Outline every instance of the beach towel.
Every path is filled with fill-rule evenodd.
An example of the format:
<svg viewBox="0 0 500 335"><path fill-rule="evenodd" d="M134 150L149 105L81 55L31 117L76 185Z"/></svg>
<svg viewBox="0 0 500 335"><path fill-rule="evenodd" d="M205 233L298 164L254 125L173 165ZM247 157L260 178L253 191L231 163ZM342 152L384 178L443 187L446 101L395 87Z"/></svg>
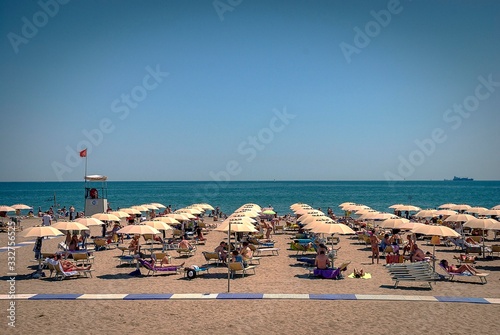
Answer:
<svg viewBox="0 0 500 335"><path fill-rule="evenodd" d="M371 279L372 277L370 273L365 273L363 277L359 277L359 278L364 279ZM359 279L355 277L354 273L352 273L348 276L350 278L354 278Z"/></svg>

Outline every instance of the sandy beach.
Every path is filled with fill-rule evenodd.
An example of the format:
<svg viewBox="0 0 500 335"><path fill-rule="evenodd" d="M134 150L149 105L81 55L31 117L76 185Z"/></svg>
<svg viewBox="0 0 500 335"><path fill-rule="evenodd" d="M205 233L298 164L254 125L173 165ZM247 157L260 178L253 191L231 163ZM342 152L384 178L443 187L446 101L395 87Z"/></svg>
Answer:
<svg viewBox="0 0 500 335"><path fill-rule="evenodd" d="M10 301L1 299L2 320L9 333L25 334L29 331L58 334L66 333L68 329L77 334L104 332L114 334L143 331L211 334L217 332L232 334L251 333L256 334L302 332L310 333L319 332L337 333L356 332L379 334L389 332L399 334L438 332L442 334L495 333L500 323L494 316L500 310L498 304L483 304L377 300L369 301L326 301L295 299L243 300L209 300L203 301L198 300L128 301L115 300L39 301L18 300L16 306L16 328L7 327L6 311ZM475 267L489 274L487 284L483 285L475 277L461 277L455 282L441 281L434 284L431 291L425 283L403 282L396 290L381 257L380 264L371 264L370 249L354 237L340 236L337 265L345 261L351 262L343 280L309 278L307 269L297 261L297 252L289 249L292 233L284 233L271 236L280 250L278 257L264 255L254 274L241 278L239 274L230 283L231 293L300 294L348 294L381 295L390 300L390 295L463 297L500 299L500 259L486 260L479 259ZM16 248L16 294L52 293L95 294L225 293L228 289L227 270L223 267L211 266L210 273L189 280L178 274L160 274L145 277L146 271L142 269L143 277L128 276L134 268L127 265L119 265L119 257L123 251L115 249L94 252L93 278L81 278L56 281L48 277L49 271L45 270L46 278L32 280L29 276L34 270L32 245ZM185 266L206 264L201 251L212 251L226 236L223 232L211 231L206 235L207 243L199 246L195 256L181 259L175 251L169 251L174 263L186 262ZM454 248L441 245L436 247L436 258L453 261L453 255L458 255ZM63 237L43 241L42 252L55 252ZM362 268L372 275L371 279L347 278L354 268ZM4 265L0 293L8 295L9 289ZM39 224L40 218L22 220L24 228ZM20 232L16 236L16 242L33 241ZM1 233L0 247L7 246L7 234ZM432 252L432 246L419 242L423 250ZM91 235L99 235L100 227L91 227ZM7 252L2 252L2 264L6 264Z"/></svg>

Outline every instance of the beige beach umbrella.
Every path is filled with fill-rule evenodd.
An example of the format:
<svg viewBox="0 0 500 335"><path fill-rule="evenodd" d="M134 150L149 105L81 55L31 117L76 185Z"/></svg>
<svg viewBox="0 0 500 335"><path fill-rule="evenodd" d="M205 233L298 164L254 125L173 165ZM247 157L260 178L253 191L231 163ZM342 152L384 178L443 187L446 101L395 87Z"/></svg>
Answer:
<svg viewBox="0 0 500 335"><path fill-rule="evenodd" d="M429 236L452 237L457 237L461 236L459 233L452 229L445 226L439 225L430 225L424 224L417 226L411 230L413 233L426 235ZM435 271L435 244L433 244L433 267Z"/></svg>
<svg viewBox="0 0 500 335"><path fill-rule="evenodd" d="M86 226L78 222L74 221L60 221L52 225L52 227L62 231L79 231L88 230L90 229Z"/></svg>
<svg viewBox="0 0 500 335"><path fill-rule="evenodd" d="M450 208L451 210L460 211L465 211L471 208L472 208L472 206L465 204L459 204L455 205Z"/></svg>
<svg viewBox="0 0 500 335"><path fill-rule="evenodd" d="M312 222L316 220L317 219L328 218L324 215L318 214L306 214L301 216L300 216L297 220L303 224L307 224Z"/></svg>
<svg viewBox="0 0 500 335"><path fill-rule="evenodd" d="M435 212L438 210L432 209L425 209L427 210L422 210L416 213L415 216L419 218L431 218L435 216Z"/></svg>
<svg viewBox="0 0 500 335"><path fill-rule="evenodd" d="M412 230L421 225L423 225L422 223L414 222L410 221L404 224L399 227L400 230Z"/></svg>
<svg viewBox="0 0 500 335"><path fill-rule="evenodd" d="M460 235L459 233L452 229L448 227L441 225L436 225L425 224L417 226L413 229L412 230L413 233L426 235L429 236L455 237L459 237Z"/></svg>
<svg viewBox="0 0 500 335"><path fill-rule="evenodd" d="M139 205L146 208L149 210L156 210L160 209L156 206L152 204L141 204L143 205Z"/></svg>
<svg viewBox="0 0 500 335"><path fill-rule="evenodd" d="M465 211L466 213L477 214L481 214L488 209L484 207L471 207Z"/></svg>
<svg viewBox="0 0 500 335"><path fill-rule="evenodd" d="M0 212L14 212L15 210L15 208L10 207L12 206L0 205Z"/></svg>
<svg viewBox="0 0 500 335"><path fill-rule="evenodd" d="M333 224L337 222L330 218L325 216L326 217L319 217L308 223L303 227L303 229L308 230L310 230L322 224Z"/></svg>
<svg viewBox="0 0 500 335"><path fill-rule="evenodd" d="M170 225L174 225L174 226L179 224L181 223L177 220L171 217L168 217L164 216L162 217L157 217L152 220L155 221L160 221Z"/></svg>
<svg viewBox="0 0 500 335"><path fill-rule="evenodd" d="M483 245L482 247L483 251L483 257L486 257L485 252L485 230L500 230L500 222L494 219L490 218L473 218L473 219L466 221L463 226L466 227L473 229L481 229L482 233L482 237Z"/></svg>
<svg viewBox="0 0 500 335"><path fill-rule="evenodd" d="M335 234L345 235L350 234L355 234L355 231L353 230L348 226L344 224L340 223L322 223L318 225L317 225L313 228L310 230L314 233L321 234L326 234L330 235ZM334 254L332 253L332 257L331 261L333 267L334 258ZM332 238L331 243L332 251L334 248L334 244Z"/></svg>
<svg viewBox="0 0 500 335"><path fill-rule="evenodd" d="M391 213L385 213L381 212L379 213L375 213L372 218L372 220L380 221L388 219L395 219L399 218L398 216Z"/></svg>
<svg viewBox="0 0 500 335"><path fill-rule="evenodd" d="M173 213L178 213L182 214L185 213L193 215L197 215L202 213L203 212L199 210L194 208L182 208L178 210Z"/></svg>
<svg viewBox="0 0 500 335"><path fill-rule="evenodd" d="M93 226L104 225L105 223L98 219L89 217L90 218L78 218L74 220L74 221L84 225L88 227L91 226Z"/></svg>
<svg viewBox="0 0 500 335"><path fill-rule="evenodd" d="M158 208L159 209L163 209L167 207L160 203L152 203L149 205L152 205Z"/></svg>
<svg viewBox="0 0 500 335"><path fill-rule="evenodd" d="M120 218L115 215L106 213L98 213L93 215L90 217L98 219L102 221L115 221L119 222L120 220Z"/></svg>
<svg viewBox="0 0 500 335"><path fill-rule="evenodd" d="M257 232L258 230L250 223L237 219L225 219L217 228L213 229L216 231L229 232Z"/></svg>
<svg viewBox="0 0 500 335"><path fill-rule="evenodd" d="M456 206L456 204L452 203L445 203L447 204L443 204L438 207L438 209L450 209L454 206Z"/></svg>
<svg viewBox="0 0 500 335"><path fill-rule="evenodd" d="M251 210L247 211L237 211L232 214L236 214L240 216L245 216L253 218L255 218L259 216L259 213L258 213L254 211Z"/></svg>
<svg viewBox="0 0 500 335"><path fill-rule="evenodd" d="M382 221L379 225L379 227L387 229L402 229L401 227L410 222L408 219L402 218L390 218Z"/></svg>
<svg viewBox="0 0 500 335"><path fill-rule="evenodd" d="M148 212L150 209L148 207L141 205L134 205L136 206L131 206L131 208L135 209L141 212Z"/></svg>
<svg viewBox="0 0 500 335"><path fill-rule="evenodd" d="M447 217L447 218L442 221L446 222L465 222L475 218L474 216L467 214L454 214Z"/></svg>
<svg viewBox="0 0 500 335"><path fill-rule="evenodd" d="M16 209L14 210L30 210L33 208L29 206L24 204L15 204L9 207Z"/></svg>
<svg viewBox="0 0 500 335"><path fill-rule="evenodd" d="M40 241L40 253L41 251L43 237L54 237L61 236L65 235L59 230L58 229L51 226L35 226L25 230L25 232L24 236L27 237L33 237L40 238L39 243ZM40 256L38 260L39 264L36 274L37 272L38 276L41 271L41 264L42 260Z"/></svg>
<svg viewBox="0 0 500 335"><path fill-rule="evenodd" d="M402 205L394 208L398 211L405 211L412 212L412 211L416 212L421 210L421 208L416 206L410 205Z"/></svg>
<svg viewBox="0 0 500 335"><path fill-rule="evenodd" d="M324 215L324 212L318 210L303 208L302 208L295 211L293 212L297 215L311 214L315 214Z"/></svg>
<svg viewBox="0 0 500 335"><path fill-rule="evenodd" d="M434 217L443 216L448 216L456 214L459 212L452 210L440 209L442 210L438 210L434 213Z"/></svg>
<svg viewBox="0 0 500 335"><path fill-rule="evenodd" d="M323 223L319 224L310 230L315 233L322 233L331 235L332 234L355 234L355 231L353 230L348 226L344 224L340 223Z"/></svg>
<svg viewBox="0 0 500 335"><path fill-rule="evenodd" d="M372 221L376 215L380 213L380 212L376 211L378 212L369 212L362 215L358 217L358 220L363 221Z"/></svg>
<svg viewBox="0 0 500 335"><path fill-rule="evenodd" d="M124 208L119 210L122 212L124 212L130 215L137 215L141 214L141 211L137 209L133 208Z"/></svg>
<svg viewBox="0 0 500 335"><path fill-rule="evenodd" d="M401 206L404 206L404 204L398 203L400 204L396 204L389 206L389 208L394 209L396 209Z"/></svg>
<svg viewBox="0 0 500 335"><path fill-rule="evenodd" d="M500 210L500 205L497 205L493 207L490 209L496 210Z"/></svg>
<svg viewBox="0 0 500 335"><path fill-rule="evenodd" d="M486 210L478 214L481 214L479 215L490 216L500 216L500 208L499 210L495 210L489 209L491 210Z"/></svg>
<svg viewBox="0 0 500 335"><path fill-rule="evenodd" d="M112 211L108 214L111 214L117 216L119 218L124 218L129 216L131 214L121 211Z"/></svg>
<svg viewBox="0 0 500 335"><path fill-rule="evenodd" d="M159 231L164 231L173 230L173 228L167 224L159 220L155 220L151 221L145 221L140 223L145 225L150 226L158 230Z"/></svg>
<svg viewBox="0 0 500 335"><path fill-rule="evenodd" d="M353 202L343 202L345 203L341 203L338 207L342 207L341 208L345 207L349 205L355 205L355 203Z"/></svg>
<svg viewBox="0 0 500 335"><path fill-rule="evenodd" d="M258 221L255 219L242 213L233 213L227 218L230 219L236 219L241 218L242 220L242 221L254 224Z"/></svg>
<svg viewBox="0 0 500 335"><path fill-rule="evenodd" d="M45 237L60 236L64 235L61 231L56 228L52 226L36 226L26 229L24 236L27 237Z"/></svg>
<svg viewBox="0 0 500 335"><path fill-rule="evenodd" d="M188 211L184 210L178 210L173 213L175 214L179 214L184 216L188 218L189 219L194 219L195 217L196 216L192 214Z"/></svg>
<svg viewBox="0 0 500 335"><path fill-rule="evenodd" d="M197 203L192 205L195 205L193 206L204 208L202 209L209 210L214 210L214 207L209 204L205 203Z"/></svg>
<svg viewBox="0 0 500 335"><path fill-rule="evenodd" d="M160 233L157 229L145 224L138 224L136 225L128 225L123 228L120 229L116 232L119 234L128 234L130 235L135 234L139 235L152 234L158 234Z"/></svg>
<svg viewBox="0 0 500 335"><path fill-rule="evenodd" d="M379 211L371 209L362 209L357 211L353 214L360 216L366 214L375 213L379 213Z"/></svg>
<svg viewBox="0 0 500 335"><path fill-rule="evenodd" d="M187 215L181 214L171 213L173 214L168 214L165 216L173 218L179 221L187 221L191 220L186 216Z"/></svg>

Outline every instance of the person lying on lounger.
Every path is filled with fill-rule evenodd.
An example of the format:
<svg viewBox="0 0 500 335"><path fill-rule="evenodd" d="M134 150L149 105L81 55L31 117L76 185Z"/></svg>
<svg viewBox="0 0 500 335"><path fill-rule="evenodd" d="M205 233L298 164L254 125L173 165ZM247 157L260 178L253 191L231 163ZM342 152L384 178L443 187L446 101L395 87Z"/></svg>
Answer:
<svg viewBox="0 0 500 335"><path fill-rule="evenodd" d="M65 260L62 259L61 254L56 254L55 256L55 260L56 260L60 263L62 268L64 272L78 271L82 271L89 270L91 267L91 265L89 265L85 267L78 267L73 263L71 261Z"/></svg>
<svg viewBox="0 0 500 335"><path fill-rule="evenodd" d="M181 267L183 267L185 263L185 262L178 264L169 263L169 261L168 257L164 257L159 265L155 264L155 258L152 258L150 262L152 266L152 267L161 268Z"/></svg>
<svg viewBox="0 0 500 335"><path fill-rule="evenodd" d="M467 264L463 264L458 267L452 264L449 264L448 261L444 259L440 261L441 266L448 272L451 273L461 273L468 272L474 275L480 273L480 272L476 270L473 266Z"/></svg>

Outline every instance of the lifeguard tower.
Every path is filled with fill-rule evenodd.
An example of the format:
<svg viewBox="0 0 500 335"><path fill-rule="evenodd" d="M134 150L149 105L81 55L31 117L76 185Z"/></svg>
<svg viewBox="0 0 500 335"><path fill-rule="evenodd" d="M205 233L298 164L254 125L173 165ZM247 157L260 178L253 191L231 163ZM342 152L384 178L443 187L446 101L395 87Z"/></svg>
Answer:
<svg viewBox="0 0 500 335"><path fill-rule="evenodd" d="M89 175L85 177L85 208L84 210L85 216L90 216L97 213L102 213L106 212L108 207L107 196L107 177L102 175Z"/></svg>

